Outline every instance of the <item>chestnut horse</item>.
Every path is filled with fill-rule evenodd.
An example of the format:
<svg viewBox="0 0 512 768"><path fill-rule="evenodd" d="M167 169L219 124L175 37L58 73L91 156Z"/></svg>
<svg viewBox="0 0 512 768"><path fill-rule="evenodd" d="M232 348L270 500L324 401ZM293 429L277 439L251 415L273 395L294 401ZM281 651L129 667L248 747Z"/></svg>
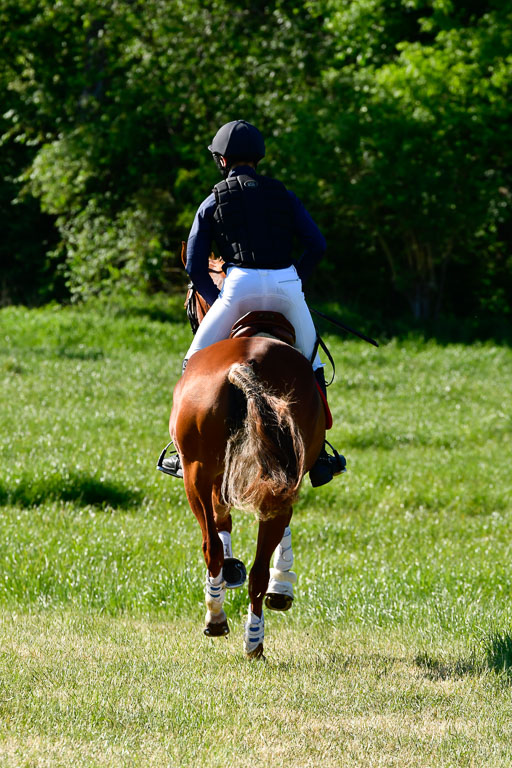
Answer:
<svg viewBox="0 0 512 768"><path fill-rule="evenodd" d="M311 362L291 345L268 335L224 339L193 354L174 390L169 431L181 459L186 496L201 528L203 553L207 568L206 583L206 635L219 636L230 632L223 606L226 586L233 586L223 574L224 558L230 556L231 508L257 511L259 519L256 553L249 577L249 616L245 629L245 651L249 657L262 656L264 634L263 603L269 584L271 555L276 549L272 582L293 582L295 575L290 571L289 530L293 502L297 497L303 476L314 465L323 445L326 423L324 406L315 381ZM200 322L209 307L193 288L188 297L188 309ZM210 260L212 277L220 284L224 277L217 260ZM275 595L276 601L267 599L267 606L286 611L292 599L282 601Z"/></svg>

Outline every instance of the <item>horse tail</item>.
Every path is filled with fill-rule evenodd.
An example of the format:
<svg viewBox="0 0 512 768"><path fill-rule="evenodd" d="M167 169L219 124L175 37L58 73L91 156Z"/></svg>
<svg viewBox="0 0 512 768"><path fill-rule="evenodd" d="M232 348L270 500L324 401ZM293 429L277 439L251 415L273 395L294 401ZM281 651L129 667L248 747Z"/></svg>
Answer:
<svg viewBox="0 0 512 768"><path fill-rule="evenodd" d="M304 471L305 457L304 440L291 412L291 396L270 393L255 372L251 364L232 364L228 373L228 380L244 395L247 405L247 413L242 425L231 434L226 447L222 493L225 504L244 510L257 511L260 517L270 517L289 507L297 497Z"/></svg>

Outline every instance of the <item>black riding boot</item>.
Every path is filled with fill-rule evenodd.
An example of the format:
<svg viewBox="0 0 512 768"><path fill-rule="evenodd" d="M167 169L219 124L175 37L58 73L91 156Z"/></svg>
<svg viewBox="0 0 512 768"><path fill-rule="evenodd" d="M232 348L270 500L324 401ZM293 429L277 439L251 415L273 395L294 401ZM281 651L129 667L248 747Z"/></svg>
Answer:
<svg viewBox="0 0 512 768"><path fill-rule="evenodd" d="M313 487L317 487L326 484L332 480L334 476L342 473L346 471L346 459L336 451L330 444L325 441L323 448L316 462L309 472L311 483ZM324 395L327 400L325 378L323 368L321 367L314 371L316 379ZM325 442L333 449L333 454L329 455L326 450Z"/></svg>
<svg viewBox="0 0 512 768"><path fill-rule="evenodd" d="M164 458L157 466L157 469L165 473L179 478L183 478L183 471L181 465L179 454L174 454L168 458Z"/></svg>

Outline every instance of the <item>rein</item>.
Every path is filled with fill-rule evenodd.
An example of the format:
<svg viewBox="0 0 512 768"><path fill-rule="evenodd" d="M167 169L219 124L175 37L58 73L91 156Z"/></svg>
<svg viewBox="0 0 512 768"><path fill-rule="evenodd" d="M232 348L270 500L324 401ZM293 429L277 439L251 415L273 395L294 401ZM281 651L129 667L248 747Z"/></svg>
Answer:
<svg viewBox="0 0 512 768"><path fill-rule="evenodd" d="M326 387L330 386L333 382L335 378L336 372L334 360L328 348L325 343L320 336L317 330L317 336L311 359L312 364L317 353L319 346L325 353L332 367L332 375L330 380L326 383Z"/></svg>
<svg viewBox="0 0 512 768"><path fill-rule="evenodd" d="M188 290L185 303L186 313L194 336L199 327L199 321L197 311L197 301L196 294L197 292L192 282L188 283Z"/></svg>
<svg viewBox="0 0 512 768"><path fill-rule="evenodd" d="M188 289L185 304L186 311L193 334L195 335L198 329L200 323L210 308L210 306L197 290L191 281L187 287ZM220 290L225 276L222 260L214 258L213 253L209 260L209 271L213 281ZM186 265L186 245L183 241L181 255L184 266Z"/></svg>
<svg viewBox="0 0 512 768"><path fill-rule="evenodd" d="M186 311L193 334L197 332L200 323L210 308L210 306L198 292L192 282L189 282L185 305ZM202 311L202 316L199 315L198 307Z"/></svg>

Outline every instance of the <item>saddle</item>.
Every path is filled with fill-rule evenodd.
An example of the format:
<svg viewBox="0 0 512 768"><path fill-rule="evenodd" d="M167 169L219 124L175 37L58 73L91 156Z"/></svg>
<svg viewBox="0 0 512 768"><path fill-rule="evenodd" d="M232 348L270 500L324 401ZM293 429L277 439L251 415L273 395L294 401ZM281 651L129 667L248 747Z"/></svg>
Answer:
<svg viewBox="0 0 512 768"><path fill-rule="evenodd" d="M296 338L294 326L280 313L272 311L252 311L239 318L232 327L229 338L236 338L258 336L266 336L275 338L288 344L294 347Z"/></svg>

